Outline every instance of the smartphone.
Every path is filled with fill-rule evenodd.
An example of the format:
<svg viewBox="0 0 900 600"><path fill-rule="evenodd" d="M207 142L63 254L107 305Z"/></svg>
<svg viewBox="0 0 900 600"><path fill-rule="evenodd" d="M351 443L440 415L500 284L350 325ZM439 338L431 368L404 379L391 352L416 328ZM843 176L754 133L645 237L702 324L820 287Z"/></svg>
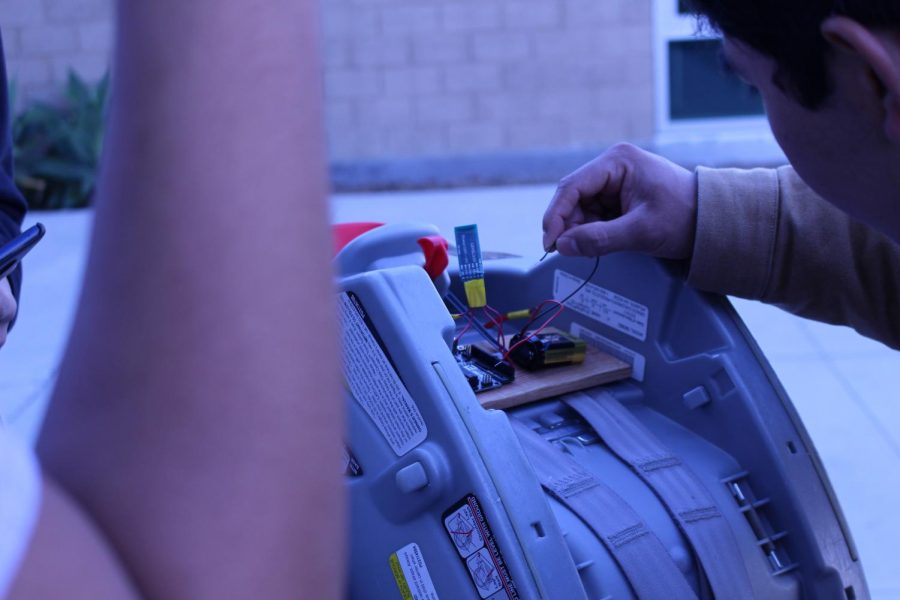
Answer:
<svg viewBox="0 0 900 600"><path fill-rule="evenodd" d="M16 267L22 258L41 240L45 233L46 229L41 223L37 224L23 232L18 236L4 244L0 248L0 279L8 276Z"/></svg>

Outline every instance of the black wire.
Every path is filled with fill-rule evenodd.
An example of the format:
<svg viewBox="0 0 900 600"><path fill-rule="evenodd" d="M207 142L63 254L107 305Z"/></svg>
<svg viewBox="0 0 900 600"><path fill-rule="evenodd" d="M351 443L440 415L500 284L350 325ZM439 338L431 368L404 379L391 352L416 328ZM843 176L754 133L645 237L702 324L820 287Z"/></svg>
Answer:
<svg viewBox="0 0 900 600"><path fill-rule="evenodd" d="M595 275L599 267L600 258L599 256L595 258L595 262L592 270L585 280L572 292L558 303L563 306L573 297L585 287ZM545 310L528 322L519 333L520 335L524 334L526 328L534 325L537 321L551 312L558 310L558 304L557 306L553 306Z"/></svg>

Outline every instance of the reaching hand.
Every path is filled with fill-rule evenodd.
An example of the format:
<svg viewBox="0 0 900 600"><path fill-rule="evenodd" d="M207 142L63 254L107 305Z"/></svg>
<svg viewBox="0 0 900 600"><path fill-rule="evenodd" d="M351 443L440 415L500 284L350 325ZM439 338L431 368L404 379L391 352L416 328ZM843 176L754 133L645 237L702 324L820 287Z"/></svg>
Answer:
<svg viewBox="0 0 900 600"><path fill-rule="evenodd" d="M624 250L640 252L663 258L682 259L691 257L697 216L697 183L693 173L667 160L627 144L621 144L614 147L569 175L562 180L543 218L543 242L545 250L557 250L565 256L597 256Z"/></svg>

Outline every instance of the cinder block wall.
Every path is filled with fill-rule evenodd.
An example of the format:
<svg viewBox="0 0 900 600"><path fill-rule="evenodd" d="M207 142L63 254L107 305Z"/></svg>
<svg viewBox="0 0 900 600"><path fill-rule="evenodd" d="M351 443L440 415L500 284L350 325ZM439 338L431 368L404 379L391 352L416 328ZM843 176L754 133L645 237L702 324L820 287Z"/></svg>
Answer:
<svg viewBox="0 0 900 600"><path fill-rule="evenodd" d="M653 99L650 0L324 0L324 38L328 128L332 160L343 165L404 159L450 160L455 157L498 156L511 153L569 153L598 148L623 139L642 141L653 135ZM10 78L17 80L20 104L28 99L51 97L58 92L70 67L92 80L106 71L112 39L112 0L0 0L0 18Z"/></svg>
<svg viewBox="0 0 900 600"><path fill-rule="evenodd" d="M653 102L650 0L327 0L325 14L328 104L333 158L338 159L451 155L505 151L597 148L611 141L649 138L653 132Z"/></svg>
<svg viewBox="0 0 900 600"><path fill-rule="evenodd" d="M89 80L99 79L107 69L112 41L112 0L0 0L0 23L6 55L8 77L16 82L19 106L33 99L51 99L58 95L70 68Z"/></svg>

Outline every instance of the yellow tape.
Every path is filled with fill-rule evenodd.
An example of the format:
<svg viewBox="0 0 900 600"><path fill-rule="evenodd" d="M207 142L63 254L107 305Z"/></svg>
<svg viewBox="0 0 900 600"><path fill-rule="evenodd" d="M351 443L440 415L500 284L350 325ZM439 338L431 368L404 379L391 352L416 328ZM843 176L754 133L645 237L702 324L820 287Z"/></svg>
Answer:
<svg viewBox="0 0 900 600"><path fill-rule="evenodd" d="M506 314L506 317L511 320L513 319L526 318L531 317L531 309L522 309L524 310L513 311Z"/></svg>
<svg viewBox="0 0 900 600"><path fill-rule="evenodd" d="M477 279L464 282L464 287L467 298L468 304L470 308L480 308L486 306L486 293L484 281L483 279Z"/></svg>
<svg viewBox="0 0 900 600"><path fill-rule="evenodd" d="M396 553L392 554L391 555L389 560L391 569L398 586L401 595L404 600L414 600L407 581L403 572L398 558Z"/></svg>

